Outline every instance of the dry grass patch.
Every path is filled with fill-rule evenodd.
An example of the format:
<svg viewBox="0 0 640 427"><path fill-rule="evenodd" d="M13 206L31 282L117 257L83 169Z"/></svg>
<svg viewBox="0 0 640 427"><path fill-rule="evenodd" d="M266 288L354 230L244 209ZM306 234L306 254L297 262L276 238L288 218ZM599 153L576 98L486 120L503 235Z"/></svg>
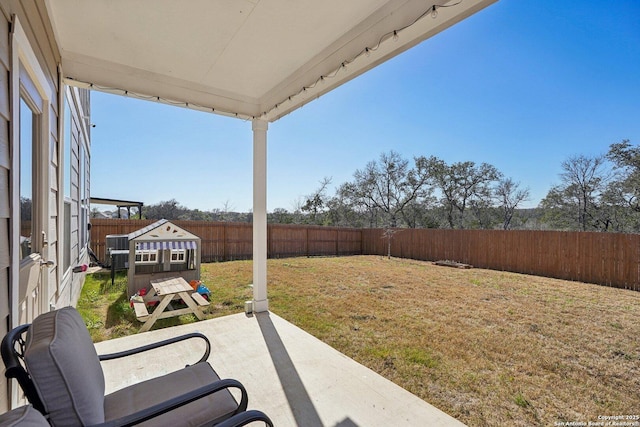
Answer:
<svg viewBox="0 0 640 427"><path fill-rule="evenodd" d="M636 292L525 275L476 269L462 270L436 266L426 262L366 256L355 257L269 260L269 298L272 311L311 333L332 346L471 426L530 425L551 425L560 421L596 421L599 415L636 414L640 411L640 294ZM251 295L246 286L251 280L251 261L203 265L205 281L220 304L216 310L228 305L238 306ZM228 291L243 292L242 296L217 298Z"/></svg>
<svg viewBox="0 0 640 427"><path fill-rule="evenodd" d="M436 266L427 262L367 256L337 258L294 258L268 261L268 288L271 310L347 355L471 426L511 426L552 425L560 421L579 422L597 421L598 415L639 414L640 407L640 293L593 285L518 274L476 269L467 270ZM111 286L108 274L88 276L79 306L95 341L136 333L141 326L129 308L124 274ZM244 301L251 299L252 265L250 260L202 265L202 280L211 291L212 305L205 311L210 318L244 311ZM191 315L157 321L153 329L196 321Z"/></svg>

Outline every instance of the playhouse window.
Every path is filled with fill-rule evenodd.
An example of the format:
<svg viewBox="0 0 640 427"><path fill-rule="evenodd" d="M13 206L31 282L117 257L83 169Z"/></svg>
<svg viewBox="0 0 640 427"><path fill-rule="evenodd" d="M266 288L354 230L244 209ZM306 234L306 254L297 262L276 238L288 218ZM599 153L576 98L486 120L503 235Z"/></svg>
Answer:
<svg viewBox="0 0 640 427"><path fill-rule="evenodd" d="M178 249L176 250L171 250L171 263L184 263L186 258L186 251L183 249Z"/></svg>
<svg viewBox="0 0 640 427"><path fill-rule="evenodd" d="M146 264L157 263L158 258L158 254L157 250L136 250L135 260L136 264Z"/></svg>

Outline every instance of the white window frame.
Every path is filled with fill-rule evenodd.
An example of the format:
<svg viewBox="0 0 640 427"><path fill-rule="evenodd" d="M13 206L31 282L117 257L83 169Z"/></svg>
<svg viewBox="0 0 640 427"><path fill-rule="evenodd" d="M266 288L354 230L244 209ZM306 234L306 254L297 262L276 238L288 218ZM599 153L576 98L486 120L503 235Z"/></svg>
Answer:
<svg viewBox="0 0 640 427"><path fill-rule="evenodd" d="M186 250L184 249L173 249L171 250L170 259L172 264L185 263L186 259ZM174 256L175 254L175 258L174 260Z"/></svg>
<svg viewBox="0 0 640 427"><path fill-rule="evenodd" d="M158 262L158 250L148 250L135 250L135 265L155 264L159 263ZM139 261L138 256L141 256Z"/></svg>
<svg viewBox="0 0 640 427"><path fill-rule="evenodd" d="M59 230L60 253L59 257L62 261L61 275L65 275L69 274L73 262L77 257L72 254L72 218L73 214L72 203L72 163L73 153L72 149L73 137L73 128L74 126L70 88L65 85L61 76L59 82L64 89L60 96L61 100L61 105L60 109L62 113L59 120L62 129L59 153L58 167L60 172L59 183L59 196L61 200ZM62 70L58 72L62 77Z"/></svg>
<svg viewBox="0 0 640 427"><path fill-rule="evenodd" d="M79 248L81 252L87 245L89 238L88 227L87 229L89 214L89 206L87 182L87 163L88 161L87 150L84 144L84 138L79 138L79 175L78 179L79 193L78 203L79 223Z"/></svg>

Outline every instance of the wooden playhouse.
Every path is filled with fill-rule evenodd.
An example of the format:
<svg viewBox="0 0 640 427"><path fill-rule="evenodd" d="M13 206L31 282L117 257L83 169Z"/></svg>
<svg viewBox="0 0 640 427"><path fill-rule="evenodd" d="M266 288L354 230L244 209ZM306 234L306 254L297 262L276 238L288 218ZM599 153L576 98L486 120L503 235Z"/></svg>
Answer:
<svg viewBox="0 0 640 427"><path fill-rule="evenodd" d="M166 219L162 219L128 235L129 250L128 292L131 296L143 288L148 289L150 285L150 280L179 276L184 278L187 282L200 279L201 239L197 236L173 224Z"/></svg>

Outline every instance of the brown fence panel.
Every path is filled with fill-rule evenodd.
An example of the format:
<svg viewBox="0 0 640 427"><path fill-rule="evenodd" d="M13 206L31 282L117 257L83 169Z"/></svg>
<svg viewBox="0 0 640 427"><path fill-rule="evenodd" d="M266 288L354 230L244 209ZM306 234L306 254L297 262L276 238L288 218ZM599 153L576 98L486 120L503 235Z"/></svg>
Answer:
<svg viewBox="0 0 640 427"><path fill-rule="evenodd" d="M213 227L202 224L194 225L189 231L201 238L201 262L205 263L210 262L224 261L226 256L226 243L225 245L227 227L222 223L218 226Z"/></svg>
<svg viewBox="0 0 640 427"><path fill-rule="evenodd" d="M228 223L225 228L226 232L224 243L225 251L223 260L226 261L232 260L251 259L253 252L253 248L252 244L253 240L253 233L252 224L246 223Z"/></svg>
<svg viewBox="0 0 640 427"><path fill-rule="evenodd" d="M268 256L274 258L298 256L332 256L362 254L362 229L356 229L298 225L269 224L267 229L268 243ZM201 238L201 262L210 262L251 259L253 251L253 231L251 223L241 223L198 221L186 221L174 220L174 224L196 235ZM92 219L92 227L91 246L98 259L106 263L106 236L113 234L128 234L155 222L150 220L100 219Z"/></svg>
<svg viewBox="0 0 640 427"><path fill-rule="evenodd" d="M336 256L338 253L338 234L337 229L333 228L317 227L307 228L308 237L307 235L308 247L308 256Z"/></svg>
<svg viewBox="0 0 640 427"><path fill-rule="evenodd" d="M335 254L339 256L346 255L353 255L362 254L362 229L337 229L337 254Z"/></svg>
<svg viewBox="0 0 640 427"><path fill-rule="evenodd" d="M630 234L586 232L477 230L402 229L392 235L391 256L431 261L444 260L460 262L480 268L508 271L593 283L640 291L640 235ZM387 243L382 229L368 229L362 231L362 254L387 255Z"/></svg>
<svg viewBox="0 0 640 427"><path fill-rule="evenodd" d="M383 231L379 229L362 229L362 253L368 255L382 254L386 254L386 242L383 238Z"/></svg>
<svg viewBox="0 0 640 427"><path fill-rule="evenodd" d="M362 254L362 229L310 226L272 224L268 226L269 256L273 258L297 256L334 256Z"/></svg>
<svg viewBox="0 0 640 427"><path fill-rule="evenodd" d="M307 241L307 227L303 228L298 226L273 224L268 226L269 256L273 258L287 257L308 256Z"/></svg>

